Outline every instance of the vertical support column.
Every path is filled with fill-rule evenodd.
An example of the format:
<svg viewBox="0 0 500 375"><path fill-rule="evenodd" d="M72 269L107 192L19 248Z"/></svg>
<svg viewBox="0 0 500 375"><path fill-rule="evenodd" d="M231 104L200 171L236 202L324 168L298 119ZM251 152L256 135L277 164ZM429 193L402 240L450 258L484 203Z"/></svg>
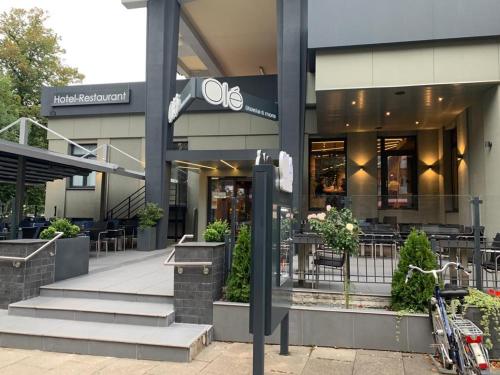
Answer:
<svg viewBox="0 0 500 375"><path fill-rule="evenodd" d="M23 117L21 119L20 117L19 137L19 144L21 144L28 145L29 129L28 123L27 122L27 118Z"/></svg>
<svg viewBox="0 0 500 375"><path fill-rule="evenodd" d="M277 22L278 32L278 95L280 126L279 131L280 149L285 151L292 156L294 169L293 196L293 208L297 215L297 223L301 221L303 214L301 210L304 161L304 133L305 121L307 42L307 14L308 0L277 0L277 8L278 18Z"/></svg>
<svg viewBox="0 0 500 375"><path fill-rule="evenodd" d="M18 156L18 165L16 179L16 192L13 209L13 216L11 232L11 238L17 238L19 225L23 217L23 209L25 194L26 163L25 157L21 156Z"/></svg>
<svg viewBox="0 0 500 375"><path fill-rule="evenodd" d="M480 212L480 204L483 202L478 197L474 197L472 201L473 209L473 219L474 241L474 248L475 280L475 286L478 290L482 290L482 266L481 243L481 235Z"/></svg>
<svg viewBox="0 0 500 375"><path fill-rule="evenodd" d="M170 185L171 163L166 162L166 153L173 140L173 128L168 122L168 104L175 94L176 90L176 81L180 7L178 0L149 0L147 7L147 41L146 76L146 121L145 125L146 141L146 201L157 203L164 211L164 215L157 226L157 248L163 248L167 246L169 206L169 191Z"/></svg>
<svg viewBox="0 0 500 375"><path fill-rule="evenodd" d="M100 203L100 221L104 221L107 217L108 201L108 182L109 178L108 174L103 172L101 180ZM103 150L103 159L107 162L109 162L109 145L105 143Z"/></svg>

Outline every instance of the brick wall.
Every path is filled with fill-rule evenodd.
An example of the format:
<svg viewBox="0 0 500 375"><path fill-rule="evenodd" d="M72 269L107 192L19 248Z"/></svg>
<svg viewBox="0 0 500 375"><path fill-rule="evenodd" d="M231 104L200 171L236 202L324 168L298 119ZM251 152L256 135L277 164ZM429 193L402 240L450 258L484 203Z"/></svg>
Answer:
<svg viewBox="0 0 500 375"><path fill-rule="evenodd" d="M51 255L55 253L54 245L52 244L27 262L21 264L19 268L14 267L11 261L0 261L0 309L6 309L10 303L31 298L39 295L39 290L40 286L46 285L54 282L55 268L55 257ZM46 242L42 240L15 240L11 241L0 241L0 256L4 256L25 257L33 252Z"/></svg>
<svg viewBox="0 0 500 375"><path fill-rule="evenodd" d="M223 243L192 242L183 244L176 246L175 262L212 262L212 265L208 267L208 274L204 274L203 267L182 267L182 273L179 273L179 267L175 267L174 274L174 302L176 322L200 324L212 324L213 320L213 302L222 298L222 289L224 281L224 260L225 248Z"/></svg>

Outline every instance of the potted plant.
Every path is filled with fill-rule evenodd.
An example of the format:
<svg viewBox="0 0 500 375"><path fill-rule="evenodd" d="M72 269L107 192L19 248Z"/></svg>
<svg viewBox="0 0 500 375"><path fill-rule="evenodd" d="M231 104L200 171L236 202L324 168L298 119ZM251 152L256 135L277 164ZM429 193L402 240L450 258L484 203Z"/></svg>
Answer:
<svg viewBox="0 0 500 375"><path fill-rule="evenodd" d="M89 265L90 237L86 236L79 236L80 232L80 228L76 225L72 224L67 218L53 220L48 228L44 229L40 234L40 239L49 240L55 237L56 232L62 232L63 236L55 241L56 256L55 259L55 281L58 281L82 275L88 273Z"/></svg>
<svg viewBox="0 0 500 375"><path fill-rule="evenodd" d="M139 224L137 242L137 250L144 251L148 251L156 249L156 226L158 222L164 215L164 210L154 203L147 203L144 208L138 211Z"/></svg>
<svg viewBox="0 0 500 375"><path fill-rule="evenodd" d="M203 234L203 236L206 242L224 242L226 234L230 233L229 225L226 220L217 220L207 225L207 227Z"/></svg>
<svg viewBox="0 0 500 375"><path fill-rule="evenodd" d="M250 298L250 276L251 254L251 235L250 228L244 224L240 229L240 230L234 250L232 269L228 282L226 293L227 299L232 302L239 302L248 303Z"/></svg>
<svg viewBox="0 0 500 375"><path fill-rule="evenodd" d="M308 215L308 221L311 229L320 235L324 243L336 253L343 256L346 277L344 279L344 291L346 307L349 307L349 296L350 260L350 256L357 253L359 248L359 226L357 221L353 216L352 211L346 208L339 210L332 206L328 205L325 212Z"/></svg>

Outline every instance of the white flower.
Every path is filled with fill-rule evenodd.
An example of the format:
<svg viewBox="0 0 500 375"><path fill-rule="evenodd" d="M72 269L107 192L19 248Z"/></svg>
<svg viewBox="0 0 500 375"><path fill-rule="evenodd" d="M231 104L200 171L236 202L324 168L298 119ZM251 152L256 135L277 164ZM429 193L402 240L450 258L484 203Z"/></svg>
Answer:
<svg viewBox="0 0 500 375"><path fill-rule="evenodd" d="M321 213L317 214L317 219L321 221L325 220L326 216L326 214L324 213Z"/></svg>
<svg viewBox="0 0 500 375"><path fill-rule="evenodd" d="M309 214L307 217L308 220L315 219L317 219L317 215L315 214Z"/></svg>
<svg viewBox="0 0 500 375"><path fill-rule="evenodd" d="M354 230L354 225L351 223L347 223L346 225L346 229L351 232Z"/></svg>
<svg viewBox="0 0 500 375"><path fill-rule="evenodd" d="M332 206L331 205L327 205L326 208L327 212L331 210L332 208Z"/></svg>

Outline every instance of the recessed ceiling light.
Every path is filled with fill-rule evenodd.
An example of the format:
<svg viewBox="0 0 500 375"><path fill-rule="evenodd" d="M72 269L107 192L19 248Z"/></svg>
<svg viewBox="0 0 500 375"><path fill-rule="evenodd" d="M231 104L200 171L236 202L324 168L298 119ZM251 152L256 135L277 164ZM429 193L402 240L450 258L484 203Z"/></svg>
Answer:
<svg viewBox="0 0 500 375"><path fill-rule="evenodd" d="M415 121L415 124L418 125L421 123L419 121Z"/></svg>
<svg viewBox="0 0 500 375"><path fill-rule="evenodd" d="M442 102L444 98L442 97L438 97L438 101L441 102Z"/></svg>
<svg viewBox="0 0 500 375"><path fill-rule="evenodd" d="M356 105L356 101L354 99L351 103L352 105Z"/></svg>
<svg viewBox="0 0 500 375"><path fill-rule="evenodd" d="M351 125L348 123L346 123L345 126L348 127Z"/></svg>
<svg viewBox="0 0 500 375"><path fill-rule="evenodd" d="M386 116L390 116L391 114L390 110L389 112L388 110L385 114Z"/></svg>

